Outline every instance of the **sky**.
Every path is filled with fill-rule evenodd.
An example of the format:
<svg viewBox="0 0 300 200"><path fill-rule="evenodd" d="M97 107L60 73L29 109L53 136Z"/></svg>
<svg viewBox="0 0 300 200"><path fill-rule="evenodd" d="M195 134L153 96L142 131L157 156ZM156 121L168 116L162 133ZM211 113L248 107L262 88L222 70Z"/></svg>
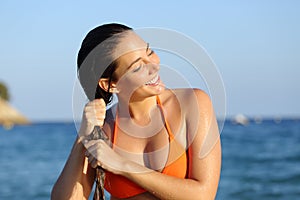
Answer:
<svg viewBox="0 0 300 200"><path fill-rule="evenodd" d="M32 121L48 121L69 120L73 119L72 102L72 94L74 82L76 78L76 57L82 40L89 30L104 23L115 22L123 23L134 28L151 27L164 28L177 31L190 37L204 48L218 68L223 80L226 93L226 116L233 116L240 113L250 116L283 116L287 117L300 116L300 86L299 82L300 70L300 1L294 0L281 1L277 0L260 0L244 1L240 0L216 1L159 1L155 0L142 2L138 1L64 1L23 1L11 0L1 1L0 6L0 80L8 86L11 98L10 103Z"/></svg>

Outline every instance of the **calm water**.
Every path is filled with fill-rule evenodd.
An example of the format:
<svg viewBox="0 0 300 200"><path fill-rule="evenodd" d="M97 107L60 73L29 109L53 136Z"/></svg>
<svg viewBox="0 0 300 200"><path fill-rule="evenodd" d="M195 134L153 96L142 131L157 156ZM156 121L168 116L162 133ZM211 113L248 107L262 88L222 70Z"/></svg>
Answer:
<svg viewBox="0 0 300 200"><path fill-rule="evenodd" d="M300 121L290 120L284 120L277 124L274 121L270 120L259 124L251 123L247 126L242 126L232 125L229 121L225 125L222 134L223 159L221 179L217 199L233 200L262 199L285 199L289 200L294 199L300 199ZM76 135L76 129L72 123L40 123L27 126L17 126L8 131L0 127L0 199L17 200L49 199L51 189L63 166L71 148Z"/></svg>

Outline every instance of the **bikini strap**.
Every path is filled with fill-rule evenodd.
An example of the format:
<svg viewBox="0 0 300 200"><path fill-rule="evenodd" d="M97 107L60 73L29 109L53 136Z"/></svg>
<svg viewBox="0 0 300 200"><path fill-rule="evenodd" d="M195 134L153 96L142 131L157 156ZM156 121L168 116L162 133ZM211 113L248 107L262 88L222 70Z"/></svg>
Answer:
<svg viewBox="0 0 300 200"><path fill-rule="evenodd" d="M169 124L166 119L165 115L163 111L163 107L159 97L157 94L156 99L157 104L160 106L161 109L161 112L165 125L166 128L170 139L170 141L174 139L174 135L173 135Z"/></svg>
<svg viewBox="0 0 300 200"><path fill-rule="evenodd" d="M118 125L118 109L116 109L115 121L114 126L112 137L111 142L112 140L112 145L116 144L115 143L116 138L117 136L116 137Z"/></svg>

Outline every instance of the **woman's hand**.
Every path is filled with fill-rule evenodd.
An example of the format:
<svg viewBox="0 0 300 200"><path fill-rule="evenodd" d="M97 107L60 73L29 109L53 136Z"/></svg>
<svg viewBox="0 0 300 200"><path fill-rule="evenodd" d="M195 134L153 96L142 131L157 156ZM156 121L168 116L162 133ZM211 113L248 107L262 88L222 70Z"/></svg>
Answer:
<svg viewBox="0 0 300 200"><path fill-rule="evenodd" d="M85 154L88 158L89 164L90 162L91 167L95 168L98 166L102 167L104 169L116 174L121 174L122 172L122 166L123 168L126 161L126 160L114 151L104 140L101 139L97 140L91 140L85 143L85 147L87 148L86 154Z"/></svg>
<svg viewBox="0 0 300 200"><path fill-rule="evenodd" d="M106 113L106 105L103 99L96 99L86 104L83 113L82 120L79 132L79 137L82 139L92 133L95 126L99 126L101 127L103 126Z"/></svg>

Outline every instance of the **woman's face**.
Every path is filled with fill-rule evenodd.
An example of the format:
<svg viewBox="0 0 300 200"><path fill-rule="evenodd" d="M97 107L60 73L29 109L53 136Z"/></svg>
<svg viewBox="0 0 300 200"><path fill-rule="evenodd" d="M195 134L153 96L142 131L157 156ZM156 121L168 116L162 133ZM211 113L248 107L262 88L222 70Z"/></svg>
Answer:
<svg viewBox="0 0 300 200"><path fill-rule="evenodd" d="M122 38L118 46L116 51L118 51L118 48L122 49L126 48L128 53L121 55L118 59L118 63L114 76L117 81L116 85L119 92L119 96L124 95L125 98L143 98L151 96L160 94L164 90L164 86L160 78L159 73L160 65L160 60L157 54L151 49L147 43L143 41L140 37L133 32Z"/></svg>

